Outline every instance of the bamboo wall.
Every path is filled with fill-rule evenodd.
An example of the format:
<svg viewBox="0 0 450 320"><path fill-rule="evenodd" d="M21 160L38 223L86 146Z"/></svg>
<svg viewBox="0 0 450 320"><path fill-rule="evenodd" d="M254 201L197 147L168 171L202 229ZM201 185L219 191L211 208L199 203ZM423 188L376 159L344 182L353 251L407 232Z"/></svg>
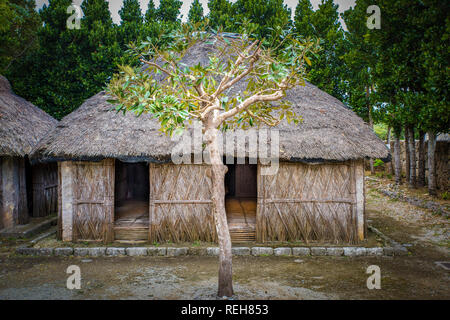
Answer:
<svg viewBox="0 0 450 320"><path fill-rule="evenodd" d="M163 164L164 165L150 164L150 217L149 240L158 242L169 240L174 242L199 240L211 242L217 240L214 219L211 209L211 174L208 165L185 165Z"/></svg>
<svg viewBox="0 0 450 320"><path fill-rule="evenodd" d="M4 228L4 224L3 219L4 219L3 206L3 189L2 184L3 186L2 173L2 157L0 157L0 230Z"/></svg>
<svg viewBox="0 0 450 320"><path fill-rule="evenodd" d="M260 176L261 166L258 167L258 195L256 233L258 241L309 241L313 240L340 243L355 243L364 238L365 229L364 212L364 179L363 160L342 163L320 164L280 163L278 173L272 176ZM211 198L211 177L210 168L206 165L150 164L149 177L150 186L149 205L149 242L171 241L176 242L190 242L198 240L212 242L217 241ZM59 177L60 183L58 188L60 225L59 232L63 240L73 241L82 240L113 241L114 205L114 159L110 159L99 162L63 162L59 164Z"/></svg>
<svg viewBox="0 0 450 320"><path fill-rule="evenodd" d="M108 242L113 240L114 198L114 159L108 159L100 162L74 162L68 161L60 164L59 177L61 181L61 187L59 192L61 200L60 214L62 223L61 230L63 240L72 241L101 241Z"/></svg>
<svg viewBox="0 0 450 320"><path fill-rule="evenodd" d="M361 184L356 185L356 177L363 172L362 162L347 162L335 164L319 164L315 165L295 163L280 163L277 175L258 175L258 191L257 224L256 229L258 241L283 241L302 240L307 242L311 240L353 243L364 237L364 231L359 229L364 228L364 221L358 221L358 213L360 220L364 218L361 206L361 196L357 196L357 188L361 194Z"/></svg>

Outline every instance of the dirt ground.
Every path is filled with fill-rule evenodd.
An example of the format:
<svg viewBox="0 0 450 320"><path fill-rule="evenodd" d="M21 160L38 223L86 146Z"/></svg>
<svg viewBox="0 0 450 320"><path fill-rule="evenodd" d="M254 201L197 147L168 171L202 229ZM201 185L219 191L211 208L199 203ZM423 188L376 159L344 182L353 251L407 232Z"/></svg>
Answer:
<svg viewBox="0 0 450 320"><path fill-rule="evenodd" d="M449 261L449 220L431 212L400 201L392 200L380 194L367 183L367 197L366 206L368 222L393 239L407 246L410 252L409 256L383 257L257 257L247 256L233 258L234 283L236 299L450 299L450 273L434 263L438 261ZM105 257L92 259L73 257L23 257L13 254L7 248L15 242L0 239L0 299L214 299L217 288L217 258L198 256L176 257ZM69 265L78 265L81 270L81 290L70 290L66 288L67 277L66 270ZM381 289L368 290L366 285L367 277L366 270L369 265L379 265L381 272Z"/></svg>

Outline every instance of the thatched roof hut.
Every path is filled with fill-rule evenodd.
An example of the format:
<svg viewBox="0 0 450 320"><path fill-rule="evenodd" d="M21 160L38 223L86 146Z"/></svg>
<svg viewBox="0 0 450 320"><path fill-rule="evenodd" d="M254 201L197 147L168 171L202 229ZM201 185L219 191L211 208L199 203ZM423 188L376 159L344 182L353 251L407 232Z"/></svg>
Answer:
<svg viewBox="0 0 450 320"><path fill-rule="evenodd" d="M0 156L18 156L23 157L31 153L32 149L58 122L45 112L24 99L14 94L12 90L9 82L5 77L0 75Z"/></svg>
<svg viewBox="0 0 450 320"><path fill-rule="evenodd" d="M0 229L12 227L17 224L27 223L30 215L35 216L45 215L56 211L56 179L57 169L55 165L42 165L31 167L26 158L41 139L58 124L56 120L34 105L20 97L15 95L8 80L0 74ZM45 188L49 185L55 185L51 188Z"/></svg>
<svg viewBox="0 0 450 320"><path fill-rule="evenodd" d="M159 123L145 114L138 118L132 114L123 115L110 112L112 106L107 102L108 96L102 92L89 99L76 110L64 118L53 132L42 141L35 155L44 159L87 159L110 158L138 158L151 161L170 160L170 152L175 143L159 131ZM295 112L303 117L303 123L297 126L290 124L285 120L277 128L280 132L280 159L288 161L311 160L322 160L341 161L368 157L375 158L387 158L389 153L384 144L362 120L341 102L310 83L287 91L286 100L290 101ZM208 53L213 49L213 44L201 43L192 47L181 62L190 65L208 62ZM233 88L231 93L244 89L242 86Z"/></svg>
<svg viewBox="0 0 450 320"><path fill-rule="evenodd" d="M61 235L64 240L83 240L144 239L152 241L170 240L175 241L214 240L216 236L211 211L209 167L204 165L175 165L170 162L170 155L176 143L159 131L159 124L148 115L137 117L130 113L124 115L113 112L106 93L102 92L89 99L76 110L64 118L52 132L42 140L33 156L48 161L60 161L61 208ZM271 176L261 174L262 165L238 164L229 166L228 197L238 201L228 203L229 225L235 240L325 240L355 243L364 238L365 229L364 208L363 158L388 158L388 151L385 145L362 120L342 103L310 83L287 91L287 97L296 113L303 117L303 123L296 125L283 122L279 125L280 164L277 173ZM130 225L122 210L130 205L128 196L136 191L140 195L144 184L147 194L142 203L146 205L143 209L144 215L131 221L142 221L139 225ZM207 61L213 45L201 42L190 49L181 62L192 66ZM149 168L125 163L137 161L150 162ZM136 177L148 176L146 183L136 183ZM243 87L234 87L230 93L237 92ZM239 203L243 199L251 199L249 203ZM97 218L100 211L103 221Z"/></svg>

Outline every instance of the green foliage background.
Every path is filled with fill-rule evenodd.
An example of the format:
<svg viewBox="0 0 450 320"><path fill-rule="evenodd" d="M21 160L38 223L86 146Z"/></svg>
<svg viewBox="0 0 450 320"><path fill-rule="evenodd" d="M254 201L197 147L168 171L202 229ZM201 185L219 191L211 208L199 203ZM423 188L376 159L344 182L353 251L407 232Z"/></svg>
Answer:
<svg viewBox="0 0 450 320"><path fill-rule="evenodd" d="M293 14L282 0L209 0L207 5L210 11L206 17L200 1L196 0L191 3L187 22L194 24L208 24L214 30L221 29L231 32L240 32L244 24L253 28L255 37L264 38L268 41L277 41L281 30L298 33L299 39L320 39L321 49L308 67L308 80L345 103L366 121L372 118L376 129L391 127L400 136L405 126L411 126L421 131L448 132L450 111L448 99L449 75L449 62L450 2L437 0L356 0L356 5L340 15L336 4L331 0L322 0L317 10L313 9L310 0L299 0ZM1 0L0 5L0 72L10 80L16 93L37 105L58 119L70 113L86 99L102 90L117 70L118 64L137 64L135 58L130 53L129 46L132 42L136 47L143 41L165 41L167 34L183 25L180 19L181 0L161 0L158 7L150 0L144 15L140 9L138 0L125 0L119 13L121 21L119 25L113 23L106 0L84 0L82 4L83 16L80 29L67 29L66 22L69 16L67 9L72 0L52 0L38 12L34 0ZM365 11L370 4L381 8L381 29L367 29L366 22L369 14ZM340 17L346 22L347 31L341 26Z"/></svg>

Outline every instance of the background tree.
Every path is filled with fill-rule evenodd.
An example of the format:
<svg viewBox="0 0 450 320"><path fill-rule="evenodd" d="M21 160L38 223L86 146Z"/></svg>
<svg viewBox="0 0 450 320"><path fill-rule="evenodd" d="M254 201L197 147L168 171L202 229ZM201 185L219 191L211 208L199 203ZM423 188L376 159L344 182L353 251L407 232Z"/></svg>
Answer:
<svg viewBox="0 0 450 320"><path fill-rule="evenodd" d="M192 4L191 5L188 15L188 21L193 24L195 24L203 21L204 18L203 13L203 8L199 0L194 0Z"/></svg>
<svg viewBox="0 0 450 320"><path fill-rule="evenodd" d="M179 21L178 17L180 13L180 9L182 5L182 1L178 0L160 0L160 3L158 8L156 11L156 16L158 20L168 22L175 22Z"/></svg>
<svg viewBox="0 0 450 320"><path fill-rule="evenodd" d="M153 22L157 19L157 15L156 14L157 11L153 0L150 0L148 4L147 9L145 15L145 23L148 24L152 23Z"/></svg>
<svg viewBox="0 0 450 320"><path fill-rule="evenodd" d="M71 4L71 0L50 0L48 6L45 6L39 11L43 24L38 30L37 49L33 51L29 51L24 58L17 61L7 74L13 86L14 91L19 95L30 101L55 117L59 119L81 103L85 97L83 93L83 86L79 80L82 75L77 68L78 56L78 51L76 43L80 37L80 30L71 30L67 28L66 22L69 16L66 11Z"/></svg>
<svg viewBox="0 0 450 320"><path fill-rule="evenodd" d="M83 95L84 99L94 95L103 89L107 81L117 69L116 65L123 53L117 40L117 30L112 20L109 10L109 6L107 0L84 0L81 7L85 16L81 19L80 39L77 43L77 51L78 55L77 59L79 68L82 75L80 80L83 86Z"/></svg>
<svg viewBox="0 0 450 320"><path fill-rule="evenodd" d="M126 46L131 42L138 42L143 40L145 35L144 32L144 18L142 14L138 0L124 0L122 8L119 10L119 14L121 21L119 28L119 41L122 49L126 49Z"/></svg>
<svg viewBox="0 0 450 320"><path fill-rule="evenodd" d="M31 0L4 0L0 2L0 31L0 60L0 74L5 74L11 65L15 60L20 59L28 52L36 49L38 44L37 37L37 32L41 22L39 15L35 10L35 2Z"/></svg>
<svg viewBox="0 0 450 320"><path fill-rule="evenodd" d="M299 0L299 1L295 9L294 22L295 29L297 33L301 35L312 36L315 32L315 28L313 24L312 17L314 13L312 5L310 0Z"/></svg>
<svg viewBox="0 0 450 320"><path fill-rule="evenodd" d="M444 1L432 0L425 0L424 3L427 8L419 13L426 24L421 43L421 51L423 55L423 65L425 81L424 86L425 90L423 106L420 110L421 125L420 129L428 132L428 166L429 170L428 179L428 189L430 194L436 195L435 160L435 154L436 136L438 132L448 133L450 128L449 86L450 84L450 69L448 65L450 60L450 54L448 48L450 40L450 18L447 13L450 12L450 3Z"/></svg>
<svg viewBox="0 0 450 320"><path fill-rule="evenodd" d="M347 47L342 57L345 63L345 68L340 70L344 73L347 80L346 101L358 115L362 117L370 126L373 130L374 123L379 121L382 116L381 112L384 108L373 108L377 103L376 84L374 76L376 63L378 58L376 46L367 39L371 30L366 27L367 18L366 9L370 5L369 0L357 0L355 7L348 10L342 15L348 30L345 34L346 38L340 41ZM371 174L374 174L374 164L373 159L370 159L370 168Z"/></svg>
<svg viewBox="0 0 450 320"><path fill-rule="evenodd" d="M234 22L232 10L232 3L228 0L208 0L209 15L208 13L209 24L212 28L217 29L220 27L227 31L232 31L234 28Z"/></svg>
<svg viewBox="0 0 450 320"><path fill-rule="evenodd" d="M260 39L267 38L270 40L282 29L287 29L291 22L291 10L283 2L283 0L237 0L232 6L233 13L236 22L241 22L248 19L254 26L254 32Z"/></svg>
<svg viewBox="0 0 450 320"><path fill-rule="evenodd" d="M296 33L303 38L321 38L321 49L315 63L309 69L308 79L315 85L342 101L345 100L347 86L342 75L345 73L345 65L341 57L346 51L344 39L344 33L339 20L338 5L333 3L333 0L322 0L317 11L312 11L312 7L309 0L301 0L296 7L296 14L294 18L294 24L296 28Z"/></svg>
<svg viewBox="0 0 450 320"><path fill-rule="evenodd" d="M137 53L141 61L149 68L145 72L141 68L121 67L121 73L113 78L108 87L108 92L113 98L110 102L116 105L116 111L130 111L139 115L146 111L160 122L162 132L170 134L187 126L189 122L195 119L201 121L204 131L204 139L211 163L212 181L212 208L220 247L219 260L219 280L218 293L220 297L233 295L232 280L232 264L231 241L226 219L224 181L227 168L223 163L218 140L219 130L256 125L261 124L276 125L285 117L290 122L298 123L300 119L290 109L288 103L282 101L276 105L269 103L283 98L286 90L298 85L304 85L304 59L313 44L290 41L289 35L284 36L289 45L275 57L274 50L264 47L262 41L252 39L245 32L239 40L231 40L217 35L217 50L210 51L208 64L188 66L179 62L190 48L198 41L209 36L204 33L193 33L173 34L173 41L162 47L148 43L146 48ZM233 95L226 91L238 83L244 83L246 89ZM162 73L164 78L155 79L154 74ZM230 59L223 59L224 54Z"/></svg>

